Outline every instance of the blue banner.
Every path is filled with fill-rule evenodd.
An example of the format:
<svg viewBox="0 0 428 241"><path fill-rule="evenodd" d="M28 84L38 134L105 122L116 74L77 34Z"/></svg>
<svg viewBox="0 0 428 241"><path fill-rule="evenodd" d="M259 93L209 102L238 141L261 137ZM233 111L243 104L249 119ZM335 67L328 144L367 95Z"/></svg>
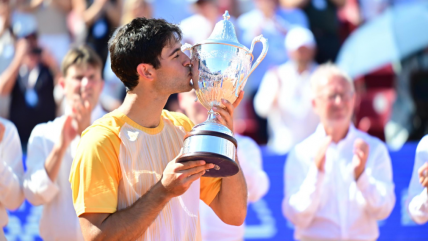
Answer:
<svg viewBox="0 0 428 241"><path fill-rule="evenodd" d="M280 156L270 153L266 148L262 148L262 151L264 168L268 175L270 180L270 189L266 196L259 201L249 205L248 215L246 221L245 240L255 241L293 240L293 229L292 224L285 219L282 213L281 206L284 195L284 182L283 173L286 156ZM410 218L406 211L405 202L407 195L407 190L410 180L413 168L415 152L417 143L408 143L399 151L390 153L392 161L394 181L395 183L395 192L397 199L396 204L392 213L387 219L379 222L380 228L380 241L428 241L428 224L422 225L415 224ZM18 240L23 241L41 240L38 234L40 217L43 207L33 207L26 201L17 211L9 213L9 222L5 230L6 237L10 241Z"/></svg>

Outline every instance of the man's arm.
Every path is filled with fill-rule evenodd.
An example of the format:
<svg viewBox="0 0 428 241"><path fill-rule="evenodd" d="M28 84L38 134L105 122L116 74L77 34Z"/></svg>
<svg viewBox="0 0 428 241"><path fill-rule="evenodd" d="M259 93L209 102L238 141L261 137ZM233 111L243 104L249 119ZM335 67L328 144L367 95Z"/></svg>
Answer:
<svg viewBox="0 0 428 241"><path fill-rule="evenodd" d="M281 81L275 72L279 71L277 69L273 69L266 72L263 78L258 91L254 99L254 107L257 114L262 117L266 118L270 113L275 106L278 101L278 96L280 89L279 81Z"/></svg>
<svg viewBox="0 0 428 241"><path fill-rule="evenodd" d="M24 196L22 190L21 180L24 170L23 171L21 144L16 127L11 122L4 125L0 121L0 204L11 210L17 209L21 205L24 200Z"/></svg>
<svg viewBox="0 0 428 241"><path fill-rule="evenodd" d="M116 212L112 214L102 213L84 213L79 218L81 228L86 240L135 240L139 237L144 234L147 229L170 199L160 181L145 194L132 205L125 209ZM195 177L199 177L196 174Z"/></svg>
<svg viewBox="0 0 428 241"><path fill-rule="evenodd" d="M416 152L414 165L412 177L410 183L408 190L408 198L406 202L407 209L409 214L414 221L419 224L423 224L428 222L428 192L427 187L428 185L424 186L423 184L425 180L423 179L427 179L424 172L428 172L428 136L425 136L419 143Z"/></svg>
<svg viewBox="0 0 428 241"><path fill-rule="evenodd" d="M222 182L220 190L216 197L213 200L210 205L210 206L219 218L226 224L238 226L242 225L245 220L247 209L247 188L244 176L243 177L242 169L239 164L238 158L236 155L236 162L240 169L238 173L233 176L227 177L222 178Z"/></svg>
<svg viewBox="0 0 428 241"><path fill-rule="evenodd" d="M280 0L282 6L288 8L302 8L306 6L310 0Z"/></svg>
<svg viewBox="0 0 428 241"><path fill-rule="evenodd" d="M382 142L374 151L372 160L368 159L368 165L356 181L357 186L364 196L367 213L379 220L387 218L391 212L395 204L394 184L392 180L392 170L391 161L386 147ZM374 163L370 163L371 160Z"/></svg>
<svg viewBox="0 0 428 241"><path fill-rule="evenodd" d="M27 54L29 46L27 40L23 39L19 40L18 40L15 46L16 50L15 55L9 66L0 75L0 95L8 96L11 93L16 81L18 76L18 72L24 57Z"/></svg>
<svg viewBox="0 0 428 241"><path fill-rule="evenodd" d="M210 169L215 165L211 164L205 164L205 161L191 161L184 163L178 163L176 158L168 164L163 173L161 180L131 206L125 209L110 214L106 213L85 213L79 216L82 232L86 240L134 240L143 235L147 229L170 199L183 194L195 180L199 179L205 172L205 170Z"/></svg>
<svg viewBox="0 0 428 241"><path fill-rule="evenodd" d="M262 155L259 147L255 141L248 137L235 136L238 142L238 148L237 150L240 161L240 166L244 175L246 181L248 192L248 202L256 202L261 198L268 192L269 186L269 179L266 173L263 169L262 159Z"/></svg>
<svg viewBox="0 0 428 241"><path fill-rule="evenodd" d="M210 205L213 210L220 219L227 224L238 226L242 225L245 220L247 209L248 192L245 179L242 172L242 169L239 164L238 158L236 155L236 162L239 167L239 172L233 176L222 178L222 182L220 190L216 197L213 200ZM239 104L243 98L245 92L241 91L236 101L232 104L226 100L221 100L226 109L216 107L212 107L214 111L221 115L217 115L218 121L233 131L233 116L234 110Z"/></svg>

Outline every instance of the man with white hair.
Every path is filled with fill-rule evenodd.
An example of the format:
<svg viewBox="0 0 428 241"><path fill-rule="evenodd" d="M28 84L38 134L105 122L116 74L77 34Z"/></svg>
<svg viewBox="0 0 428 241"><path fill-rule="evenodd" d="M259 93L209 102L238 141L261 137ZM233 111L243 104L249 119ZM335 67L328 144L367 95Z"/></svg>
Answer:
<svg viewBox="0 0 428 241"><path fill-rule="evenodd" d="M310 135L315 129L319 121L312 108L311 103L311 99L310 76L317 66L314 60L316 45L313 35L310 30L300 27L295 27L290 30L285 39L285 46L290 57L289 61L268 71L263 78L260 88L254 100L254 106L258 115L268 119L268 125L269 137L268 146L278 154L285 154L295 145Z"/></svg>
<svg viewBox="0 0 428 241"><path fill-rule="evenodd" d="M380 236L377 221L388 217L395 205L394 185L392 181L392 171L390 158L386 146L378 139L356 129L351 121L355 100L354 86L351 79L334 65L329 63L321 66L315 71L311 79L313 95L312 105L321 122L313 134L295 147L288 156L285 167L285 198L283 202L283 213L295 226L295 239L306 241L333 240L375 240Z"/></svg>

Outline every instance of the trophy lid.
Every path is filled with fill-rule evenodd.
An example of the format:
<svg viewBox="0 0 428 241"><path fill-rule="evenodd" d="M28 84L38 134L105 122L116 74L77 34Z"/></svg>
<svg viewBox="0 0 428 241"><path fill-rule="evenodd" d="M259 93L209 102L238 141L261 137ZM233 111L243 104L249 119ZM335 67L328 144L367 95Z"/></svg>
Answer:
<svg viewBox="0 0 428 241"><path fill-rule="evenodd" d="M223 20L219 21L215 26L213 31L209 37L209 38L196 44L196 45L207 44L222 44L229 45L244 49L248 51L249 51L248 48L243 45L238 41L235 30L234 26L230 21L229 22L230 16L227 9L223 15Z"/></svg>

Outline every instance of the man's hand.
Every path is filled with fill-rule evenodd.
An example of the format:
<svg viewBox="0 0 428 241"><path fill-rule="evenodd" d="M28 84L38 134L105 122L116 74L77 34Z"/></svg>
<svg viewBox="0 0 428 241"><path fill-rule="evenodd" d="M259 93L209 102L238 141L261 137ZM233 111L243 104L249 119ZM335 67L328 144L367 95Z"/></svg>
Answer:
<svg viewBox="0 0 428 241"><path fill-rule="evenodd" d="M19 60L21 62L25 56L29 53L30 49L30 45L28 41L29 40L23 39L19 39L16 43L15 50L16 48L16 51L15 58Z"/></svg>
<svg viewBox="0 0 428 241"><path fill-rule="evenodd" d="M162 186L166 189L167 194L170 198L175 197L181 195L186 192L192 183L206 173L205 171L214 167L214 164L206 164L206 162L201 160L197 161L179 162L177 160L180 155L178 155L173 161L169 162L164 171L162 176L161 181Z"/></svg>
<svg viewBox="0 0 428 241"><path fill-rule="evenodd" d="M318 169L320 172L324 172L325 171L324 167L325 165L326 153L328 148L332 141L332 137L331 136L327 136L323 141L315 157L315 164Z"/></svg>
<svg viewBox="0 0 428 241"><path fill-rule="evenodd" d="M76 124L73 123L73 117L70 115L66 115L65 120L62 127L61 132L60 139L58 143L58 146L62 149L64 149L68 148L69 145L77 135L78 133Z"/></svg>
<svg viewBox="0 0 428 241"><path fill-rule="evenodd" d="M369 153L369 147L368 145L365 141L361 139L357 139L354 143L354 156L352 162L354 169L355 180L358 180L361 175L365 169L366 164Z"/></svg>
<svg viewBox="0 0 428 241"><path fill-rule="evenodd" d="M244 91L241 91L238 97L232 105L228 100L222 99L222 104L226 107L225 109L218 107L213 106L213 111L214 111L220 114L218 115L217 116L217 120L222 124L227 127L233 132L233 117L234 109L238 107L243 98L244 94Z"/></svg>
<svg viewBox="0 0 428 241"><path fill-rule="evenodd" d="M426 162L418 169L419 179L419 180L421 184L424 188L428 188L428 162Z"/></svg>
<svg viewBox="0 0 428 241"><path fill-rule="evenodd" d="M1 122L0 124L0 144L2 142L5 131L5 127Z"/></svg>
<svg viewBox="0 0 428 241"><path fill-rule="evenodd" d="M81 96L76 94L73 98L71 102L72 107L73 125L75 125L77 129L78 134L80 135L86 128L90 126L91 122L91 119L92 107L89 101L87 100L82 99Z"/></svg>

